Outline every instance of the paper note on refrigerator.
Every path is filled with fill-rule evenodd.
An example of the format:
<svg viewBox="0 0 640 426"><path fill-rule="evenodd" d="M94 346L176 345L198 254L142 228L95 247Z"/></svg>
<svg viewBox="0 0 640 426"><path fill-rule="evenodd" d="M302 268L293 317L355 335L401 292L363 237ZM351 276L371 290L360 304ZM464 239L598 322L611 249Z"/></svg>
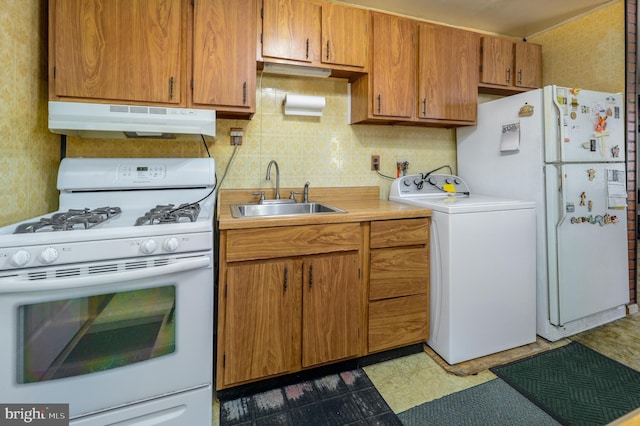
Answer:
<svg viewBox="0 0 640 426"><path fill-rule="evenodd" d="M520 141L520 122L515 122L502 125L501 148L501 152L510 151L519 151Z"/></svg>
<svg viewBox="0 0 640 426"><path fill-rule="evenodd" d="M609 169L608 168L607 173L608 209L624 209L627 205L627 195L625 181L625 172L621 170Z"/></svg>

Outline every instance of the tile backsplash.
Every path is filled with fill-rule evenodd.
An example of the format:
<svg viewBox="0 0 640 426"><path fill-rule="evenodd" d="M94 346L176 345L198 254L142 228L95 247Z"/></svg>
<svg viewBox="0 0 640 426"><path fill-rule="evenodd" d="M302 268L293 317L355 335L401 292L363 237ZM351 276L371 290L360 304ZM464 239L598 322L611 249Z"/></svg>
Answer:
<svg viewBox="0 0 640 426"><path fill-rule="evenodd" d="M334 78L322 79L268 75L257 72L257 110L252 120L217 120L217 137L208 139L209 150L217 162L218 178L221 178L234 150L230 142L230 127L243 128L243 143L238 148L223 184L223 188L270 188L274 183L265 181L266 168L271 159L279 163L281 186L302 187L309 180L312 186L350 186L373 185L381 187L381 197L387 197L390 180L380 177L370 169L370 155L381 155L381 174L396 177L396 161L409 161L409 173L424 172L443 165L450 165L455 172L455 130L398 126L348 125L349 101L347 80ZM77 156L204 156L207 152L199 142L187 141L83 140L69 137L68 156ZM321 117L284 115L283 101L287 93L303 95L323 96L327 101Z"/></svg>

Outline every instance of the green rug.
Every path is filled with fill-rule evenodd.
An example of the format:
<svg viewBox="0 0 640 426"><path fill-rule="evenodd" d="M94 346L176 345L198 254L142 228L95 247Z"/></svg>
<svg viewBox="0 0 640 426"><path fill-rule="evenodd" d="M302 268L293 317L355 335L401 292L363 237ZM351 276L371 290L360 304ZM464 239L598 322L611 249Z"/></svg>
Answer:
<svg viewBox="0 0 640 426"><path fill-rule="evenodd" d="M559 422L565 425L603 425L619 418L640 406L640 372L636 371L576 342L520 361L489 369L495 374L517 390Z"/></svg>

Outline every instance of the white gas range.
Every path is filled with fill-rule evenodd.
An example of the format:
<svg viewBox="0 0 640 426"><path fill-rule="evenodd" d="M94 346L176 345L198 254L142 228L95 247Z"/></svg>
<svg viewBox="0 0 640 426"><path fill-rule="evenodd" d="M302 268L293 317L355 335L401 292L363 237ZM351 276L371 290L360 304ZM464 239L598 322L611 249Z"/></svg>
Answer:
<svg viewBox="0 0 640 426"><path fill-rule="evenodd" d="M66 158L61 163L58 175L59 211L0 228L0 320L5 325L0 332L0 339L11 344L11 350L0 353L0 400L5 403L68 404L72 425L102 425L125 421L132 425L152 421L159 425L211 424L212 376L215 191L216 186L215 161L210 158L169 159L98 159Z"/></svg>

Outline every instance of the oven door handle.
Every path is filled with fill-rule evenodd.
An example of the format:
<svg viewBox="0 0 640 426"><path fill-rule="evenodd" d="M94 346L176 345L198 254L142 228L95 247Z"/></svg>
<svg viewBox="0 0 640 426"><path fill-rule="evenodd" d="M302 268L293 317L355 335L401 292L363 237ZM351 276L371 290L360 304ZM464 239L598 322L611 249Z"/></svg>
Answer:
<svg viewBox="0 0 640 426"><path fill-rule="evenodd" d="M91 287L150 278L195 270L210 267L211 263L209 256L205 256L181 261L171 264L160 266L113 273L90 275L86 275L70 278L27 280L12 277L0 279L0 294L7 293L22 293L39 291L62 290L73 288Z"/></svg>

